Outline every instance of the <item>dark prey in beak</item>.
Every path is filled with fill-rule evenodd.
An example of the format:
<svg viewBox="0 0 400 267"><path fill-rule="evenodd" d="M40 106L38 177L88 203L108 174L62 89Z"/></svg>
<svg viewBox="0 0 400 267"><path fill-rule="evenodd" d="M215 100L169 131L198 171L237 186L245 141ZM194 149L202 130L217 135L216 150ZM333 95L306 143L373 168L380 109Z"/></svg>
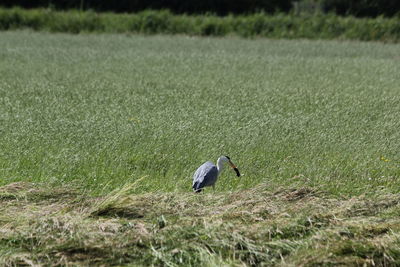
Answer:
<svg viewBox="0 0 400 267"><path fill-rule="evenodd" d="M233 168L237 175L237 177L240 177L240 173L238 169L237 168Z"/></svg>

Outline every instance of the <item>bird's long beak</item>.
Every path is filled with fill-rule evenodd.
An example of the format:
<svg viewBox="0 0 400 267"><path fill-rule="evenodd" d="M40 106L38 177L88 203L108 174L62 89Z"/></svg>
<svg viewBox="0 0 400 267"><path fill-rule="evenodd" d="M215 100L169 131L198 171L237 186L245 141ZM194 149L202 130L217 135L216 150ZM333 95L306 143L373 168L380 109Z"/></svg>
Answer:
<svg viewBox="0 0 400 267"><path fill-rule="evenodd" d="M240 177L240 173L236 166L230 161L229 160L229 165L233 168L236 173L237 176Z"/></svg>

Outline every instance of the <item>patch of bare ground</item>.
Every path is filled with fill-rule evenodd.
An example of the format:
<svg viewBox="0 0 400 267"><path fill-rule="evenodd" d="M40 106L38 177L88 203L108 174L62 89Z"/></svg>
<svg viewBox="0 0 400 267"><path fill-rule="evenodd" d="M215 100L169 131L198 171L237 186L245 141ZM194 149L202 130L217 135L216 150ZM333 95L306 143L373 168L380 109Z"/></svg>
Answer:
<svg viewBox="0 0 400 267"><path fill-rule="evenodd" d="M230 193L208 193L204 194L182 193L160 193L135 195L131 193L135 185L129 184L105 196L97 198L83 194L76 188L52 188L32 183L15 183L0 188L0 266L116 266L120 265L191 266L198 265L213 266L217 265L242 266L324 266L328 265L375 266L396 266L400 264L400 195L384 194L372 197L337 198L311 188L283 188L272 192L265 183L251 189Z"/></svg>

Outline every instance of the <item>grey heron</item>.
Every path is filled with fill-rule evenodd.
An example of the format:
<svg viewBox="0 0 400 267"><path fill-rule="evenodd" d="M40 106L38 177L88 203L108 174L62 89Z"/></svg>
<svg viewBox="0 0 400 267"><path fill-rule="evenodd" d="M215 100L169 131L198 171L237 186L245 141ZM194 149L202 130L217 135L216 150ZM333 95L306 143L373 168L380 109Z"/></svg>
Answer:
<svg viewBox="0 0 400 267"><path fill-rule="evenodd" d="M208 161L203 164L198 168L194 174L193 179L193 183L192 187L195 193L201 192L203 188L207 186L212 186L215 190L215 184L217 180L219 175L222 171L225 163L229 163L230 167L232 167L235 171L237 176L239 177L240 173L236 166L232 162L228 156L220 156L217 161L217 166L212 163L213 162Z"/></svg>

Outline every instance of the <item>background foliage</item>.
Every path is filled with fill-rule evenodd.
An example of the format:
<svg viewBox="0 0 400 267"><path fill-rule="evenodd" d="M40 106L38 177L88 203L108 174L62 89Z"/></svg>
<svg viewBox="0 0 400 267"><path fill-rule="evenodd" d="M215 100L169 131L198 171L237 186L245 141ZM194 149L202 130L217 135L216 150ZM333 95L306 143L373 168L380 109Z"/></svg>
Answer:
<svg viewBox="0 0 400 267"><path fill-rule="evenodd" d="M87 32L162 34L182 34L206 36L218 36L235 35L243 37L260 37L293 39L297 38L320 39L339 39L373 41L385 41L396 42L400 40L400 20L396 18L366 18L342 17L332 14L325 15L321 14L307 15L280 14L270 15L263 13L248 15L228 16L222 17L210 15L175 15L168 11L145 11L133 14L96 13L92 11L56 11L49 9L40 9L26 10L18 8L12 9L0 9L0 30L8 30L29 28L38 31L78 33Z"/></svg>

